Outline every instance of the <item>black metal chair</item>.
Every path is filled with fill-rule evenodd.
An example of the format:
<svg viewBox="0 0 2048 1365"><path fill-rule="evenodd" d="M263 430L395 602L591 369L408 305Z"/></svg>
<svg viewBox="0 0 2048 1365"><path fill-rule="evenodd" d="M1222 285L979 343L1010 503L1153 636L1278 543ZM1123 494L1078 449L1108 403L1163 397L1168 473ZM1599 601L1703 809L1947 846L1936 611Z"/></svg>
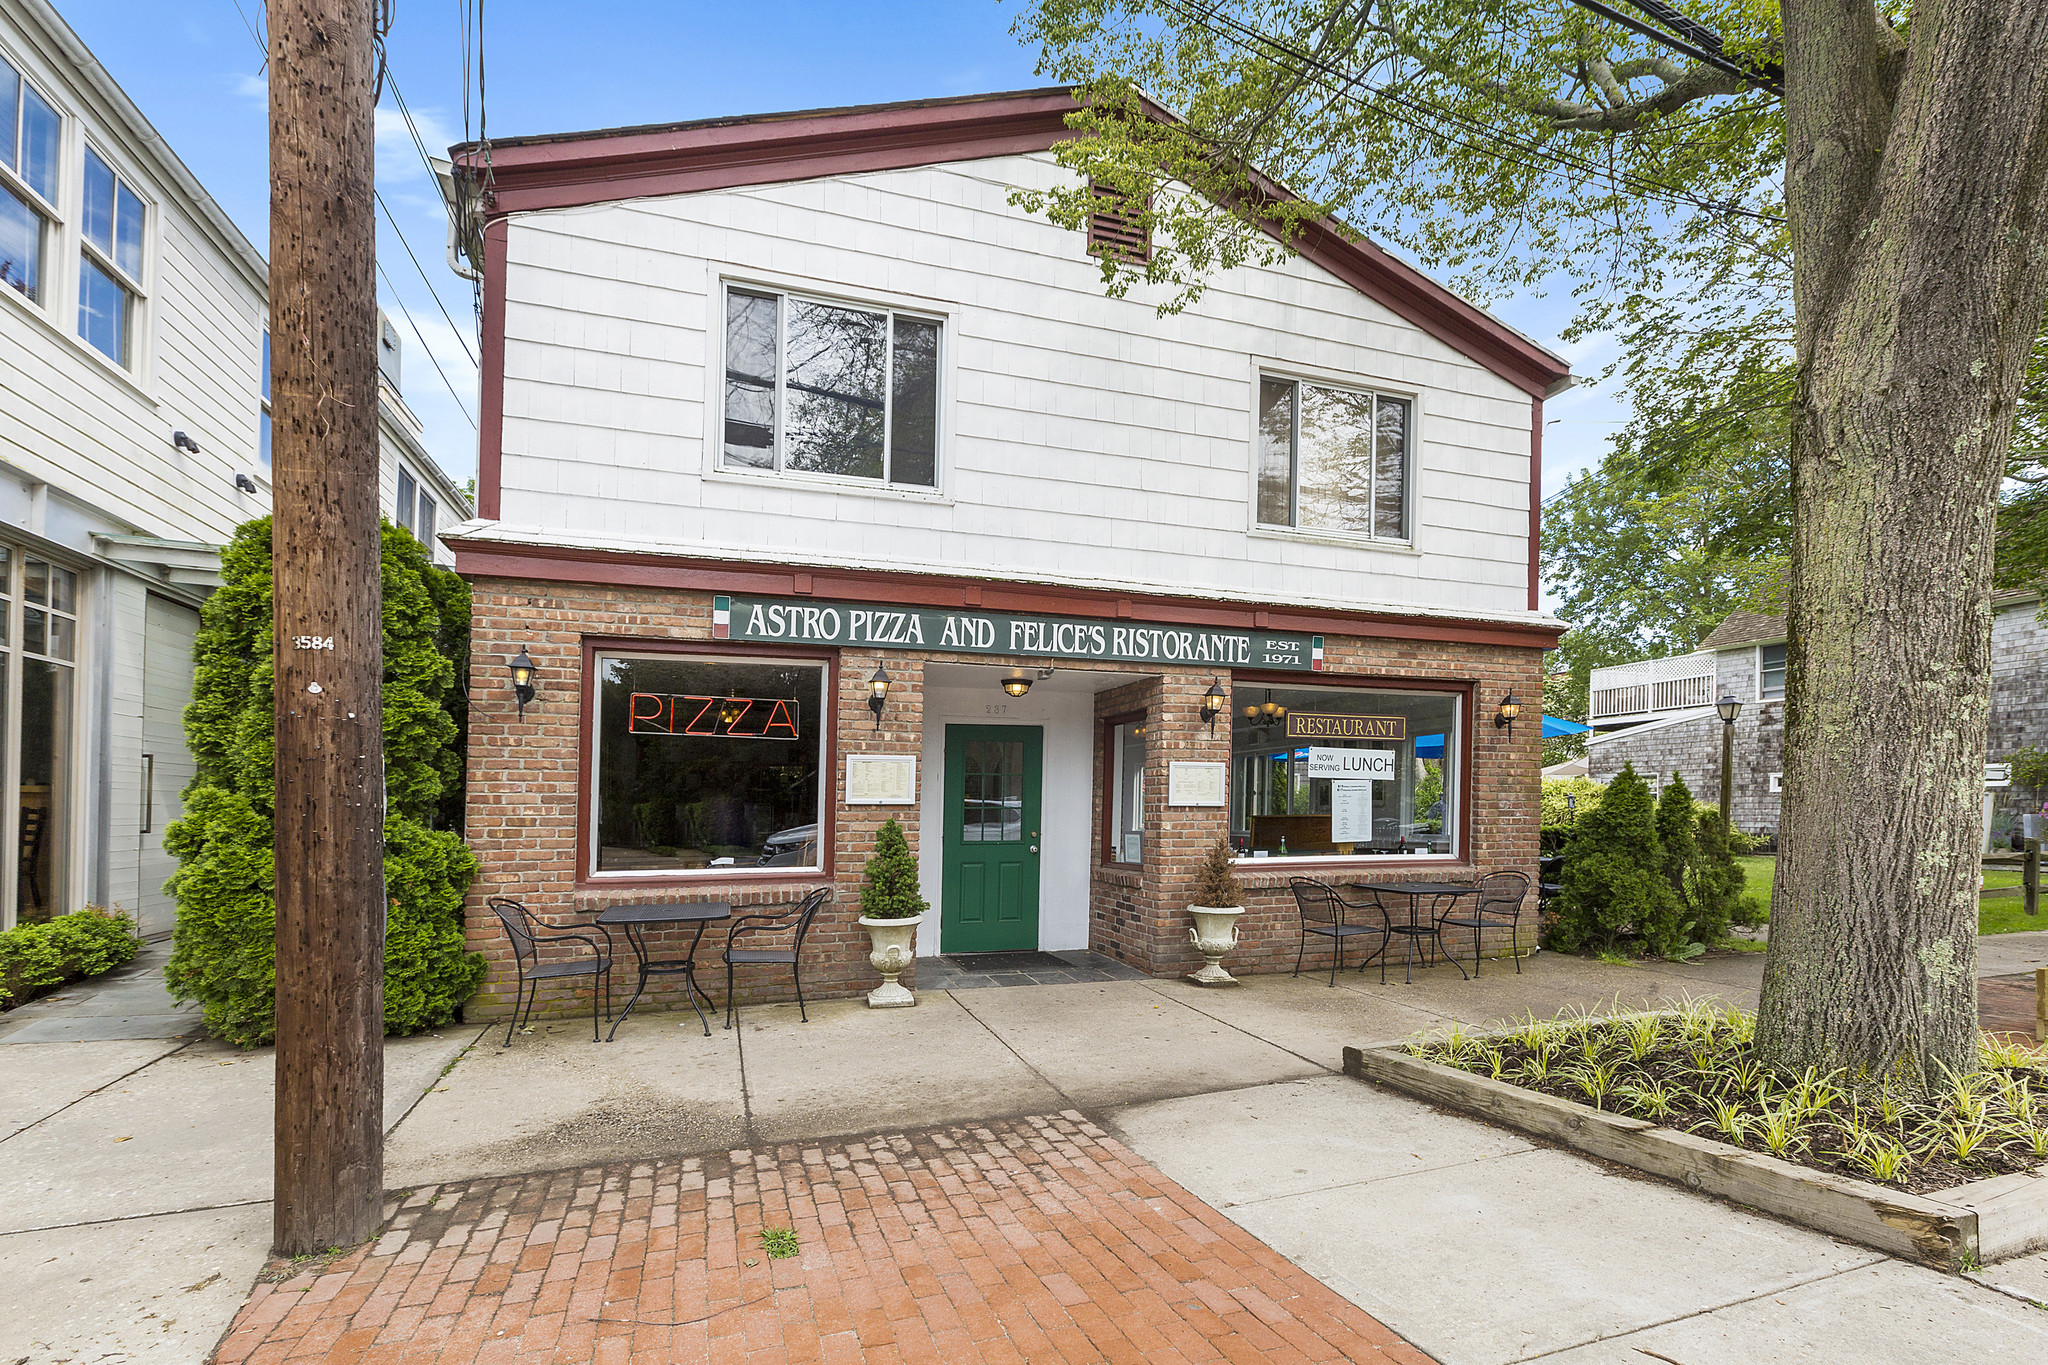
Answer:
<svg viewBox="0 0 2048 1365"><path fill-rule="evenodd" d="M610 932L600 925L594 925L603 936L604 946L587 933L551 929L538 925L521 904L508 898L494 897L487 901L513 946L519 977L518 990L513 1017L503 1046L509 1047L515 1032L522 1026L521 1011L529 1018L542 981L592 976L593 1041L599 1037L599 998L602 994L604 1016L609 1017L610 971L614 955ZM582 942L590 947L594 956L541 960L541 945L569 941Z"/></svg>
<svg viewBox="0 0 2048 1365"><path fill-rule="evenodd" d="M1299 977L1305 956L1307 938L1312 934L1333 940L1333 960L1329 985L1334 986L1337 973L1342 968L1346 940L1359 937L1378 938L1378 948L1364 957L1358 965L1361 972L1377 956L1383 957L1388 940L1387 918L1376 902L1369 907L1349 902L1328 884L1309 878L1293 877L1288 881L1301 917L1301 942L1294 976ZM1378 914L1381 923L1352 923L1352 917L1369 910Z"/></svg>
<svg viewBox="0 0 2048 1365"><path fill-rule="evenodd" d="M1468 928L1473 932L1474 959L1473 978L1479 974L1482 936L1486 928L1508 927L1511 932L1511 951L1518 975L1521 971L1517 938L1520 917L1531 885L1530 877L1518 871L1498 871L1481 876L1476 883L1477 894L1469 909L1460 909L1461 902L1456 902L1436 919L1440 944L1442 930L1447 927Z"/></svg>
<svg viewBox="0 0 2048 1365"><path fill-rule="evenodd" d="M780 964L791 968L802 1020L807 1023L807 1010L801 987L801 954L804 940L817 913L831 897L831 887L820 887L797 904L773 911L740 916L732 922L723 952L727 981L727 1030L733 1027L736 1010L733 969L738 965ZM734 946L744 935L781 933L793 929L795 933L788 948L738 948Z"/></svg>

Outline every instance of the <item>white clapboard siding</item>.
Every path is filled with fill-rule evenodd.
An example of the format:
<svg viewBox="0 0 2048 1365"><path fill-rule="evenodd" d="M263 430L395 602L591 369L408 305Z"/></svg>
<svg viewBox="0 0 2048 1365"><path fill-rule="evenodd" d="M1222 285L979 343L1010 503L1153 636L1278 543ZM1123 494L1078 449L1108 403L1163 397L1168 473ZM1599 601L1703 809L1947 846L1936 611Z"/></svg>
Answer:
<svg viewBox="0 0 2048 1365"><path fill-rule="evenodd" d="M1304 259L1222 274L1202 301L1178 316L1158 317L1152 290L1106 299L1083 233L1062 231L1007 204L1012 186L1050 186L1068 175L1044 155L1027 155L524 215L509 230L501 518L509 527L687 550L694 546L922 569L1247 591L1275 600L1315 597L1498 614L1527 609L1531 400L1510 384ZM722 276L748 277L861 299L918 301L945 314L951 433L941 452L943 498L879 495L767 477L705 473ZM1413 474L1414 548L1390 549L1252 531L1254 357L1284 368L1417 394L1420 427Z"/></svg>

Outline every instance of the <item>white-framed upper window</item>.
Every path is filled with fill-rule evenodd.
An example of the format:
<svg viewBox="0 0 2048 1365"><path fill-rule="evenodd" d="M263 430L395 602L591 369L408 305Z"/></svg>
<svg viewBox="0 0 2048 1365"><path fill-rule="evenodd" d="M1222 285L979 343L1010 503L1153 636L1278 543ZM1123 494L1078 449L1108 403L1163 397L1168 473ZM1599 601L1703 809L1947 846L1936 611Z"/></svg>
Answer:
<svg viewBox="0 0 2048 1365"><path fill-rule="evenodd" d="M817 474L915 488L936 489L938 472L939 392L942 322L926 316L751 287L726 287L720 469Z"/></svg>
<svg viewBox="0 0 2048 1365"><path fill-rule="evenodd" d="M272 338L269 329L265 328L262 333L259 379L260 406L258 438L258 458L261 466L268 470L272 464L273 419L272 402Z"/></svg>
<svg viewBox="0 0 2048 1365"><path fill-rule="evenodd" d="M1393 541L1410 540L1410 474L1414 404L1412 399L1354 388L1266 375L1260 377L1257 419L1257 522L1261 527L1297 529Z"/></svg>
<svg viewBox="0 0 2048 1365"><path fill-rule="evenodd" d="M1783 643L1762 645L1759 650L1759 697L1764 700L1781 699L1785 696L1787 645Z"/></svg>
<svg viewBox="0 0 2048 1365"><path fill-rule="evenodd" d="M132 368L135 330L142 293L146 210L142 199L89 144L84 153L78 334L96 350L124 368Z"/></svg>
<svg viewBox="0 0 2048 1365"><path fill-rule="evenodd" d="M418 493L418 483L408 468L400 464L397 476L397 496L394 522L402 528L412 532L414 525L414 508Z"/></svg>
<svg viewBox="0 0 2048 1365"><path fill-rule="evenodd" d="M45 285L45 254L52 225L56 221L62 122L54 108L5 56L0 56L0 284L35 302L42 302Z"/></svg>

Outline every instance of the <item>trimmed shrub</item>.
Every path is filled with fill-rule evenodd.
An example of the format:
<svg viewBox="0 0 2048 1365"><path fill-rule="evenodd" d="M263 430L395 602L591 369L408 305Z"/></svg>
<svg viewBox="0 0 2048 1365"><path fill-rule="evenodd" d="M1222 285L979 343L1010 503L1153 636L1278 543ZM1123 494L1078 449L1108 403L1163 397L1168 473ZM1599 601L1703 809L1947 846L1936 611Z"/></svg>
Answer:
<svg viewBox="0 0 2048 1365"><path fill-rule="evenodd" d="M906 919L923 914L929 906L920 894L917 857L909 849L904 831L893 816L878 831L875 850L866 863L866 881L861 890L861 915L867 918L883 920Z"/></svg>
<svg viewBox="0 0 2048 1365"><path fill-rule="evenodd" d="M1647 785L1628 764L1609 785L1595 811L1580 816L1577 833L1564 853L1559 914L1549 927L1551 946L1563 951L1611 950L1624 941L1645 938L1652 926L1678 923L1675 896L1665 872L1664 854L1657 832L1656 808Z"/></svg>
<svg viewBox="0 0 2048 1365"><path fill-rule="evenodd" d="M175 996L200 1002L212 1033L249 1048L274 1038L273 684L270 520L265 517L241 526L221 557L224 586L207 601L195 650L195 700L186 712L187 737L199 771L185 794L185 815L166 830L165 846L180 862L167 887L179 905L167 980ZM463 897L478 865L457 832L430 826L461 800L462 760L454 634L467 635L468 589L452 572L435 567L416 538L386 522L382 530L383 735L386 767L385 876L387 898L385 1024L389 1033L410 1033L448 1022L485 976L483 960L463 946Z"/></svg>
<svg viewBox="0 0 2048 1365"><path fill-rule="evenodd" d="M20 925L0 934L0 1008L12 1008L53 987L71 980L99 975L132 961L142 943L134 922L121 914L90 906L42 923Z"/></svg>
<svg viewBox="0 0 2048 1365"><path fill-rule="evenodd" d="M1668 909L1650 918L1640 927L1649 953L1684 961L1704 951L1704 943L1693 935L1697 922L1691 915L1686 893L1687 878L1699 856L1695 831L1696 804L1681 775L1674 771L1658 798L1655 823L1662 856L1662 871L1671 891Z"/></svg>
<svg viewBox="0 0 2048 1365"><path fill-rule="evenodd" d="M1736 858L1743 836L1731 830L1716 808L1702 810L1697 817L1696 852L1686 874L1684 892L1699 941L1711 945L1727 939L1730 926L1743 911L1743 891L1748 875Z"/></svg>
<svg viewBox="0 0 2048 1365"><path fill-rule="evenodd" d="M1541 825L1546 828L1572 827L1598 807L1608 786L1588 778L1546 779L1541 782Z"/></svg>

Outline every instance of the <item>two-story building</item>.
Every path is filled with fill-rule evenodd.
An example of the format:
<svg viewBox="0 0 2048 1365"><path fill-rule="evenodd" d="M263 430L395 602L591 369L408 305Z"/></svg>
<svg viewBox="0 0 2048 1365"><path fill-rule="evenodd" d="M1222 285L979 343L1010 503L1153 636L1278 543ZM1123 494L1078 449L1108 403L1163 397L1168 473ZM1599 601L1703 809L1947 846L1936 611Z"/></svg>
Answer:
<svg viewBox="0 0 2048 1365"><path fill-rule="evenodd" d="M201 602L218 580L220 546L240 523L268 512L267 264L46 0L0 0L0 697L0 928L97 904L135 912L147 933L168 931L174 909L161 887L174 866L161 839L193 770L182 730ZM427 533L468 516L468 505L420 444L418 424L399 396L394 348L380 399L386 516Z"/></svg>
<svg viewBox="0 0 2048 1365"><path fill-rule="evenodd" d="M1543 399L1570 383L1565 363L1370 243L1318 224L1282 263L1229 270L1186 312L1161 317L1143 288L1105 297L1097 242L1014 207L1011 193L1067 182L1049 148L1067 135L1068 92L1040 91L493 141L481 209L484 316L479 520L449 533L476 604L467 833L483 864L471 933L497 964L486 997L508 998L512 963L481 898L507 894L561 923L631 900L719 899L744 909L833 886L834 905L807 949L806 992L861 990L874 982L854 915L877 826L896 817L919 854L927 914L918 953L1093 949L1158 974L1194 964L1185 911L1195 864L1220 837L1233 842L1249 905L1237 967L1293 967L1298 933L1286 880L1465 876L1536 861L1539 660L1562 626L1539 610L1535 569ZM489 663L527 652L537 693L523 709ZM486 158L471 146L452 153L466 184L484 184Z"/></svg>
<svg viewBox="0 0 2048 1365"><path fill-rule="evenodd" d="M1720 801L1723 724L1716 705L1725 697L1736 701L1730 819L1736 829L1767 838L1776 836L1781 811L1788 637L1785 617L1739 610L1731 614L1690 653L1593 669L1589 681L1588 769L1593 780L1608 782L1629 762L1654 787L1677 771L1698 800ZM2039 591L2001 591L1992 596L1991 658L1992 686L1986 757L1988 774L1995 785L2007 780L1994 769L2019 750L2048 747L2048 625L2042 621ZM2048 793L2020 793L2009 786L1993 785L1986 800L1986 837L2011 828L2020 794L2037 801Z"/></svg>

